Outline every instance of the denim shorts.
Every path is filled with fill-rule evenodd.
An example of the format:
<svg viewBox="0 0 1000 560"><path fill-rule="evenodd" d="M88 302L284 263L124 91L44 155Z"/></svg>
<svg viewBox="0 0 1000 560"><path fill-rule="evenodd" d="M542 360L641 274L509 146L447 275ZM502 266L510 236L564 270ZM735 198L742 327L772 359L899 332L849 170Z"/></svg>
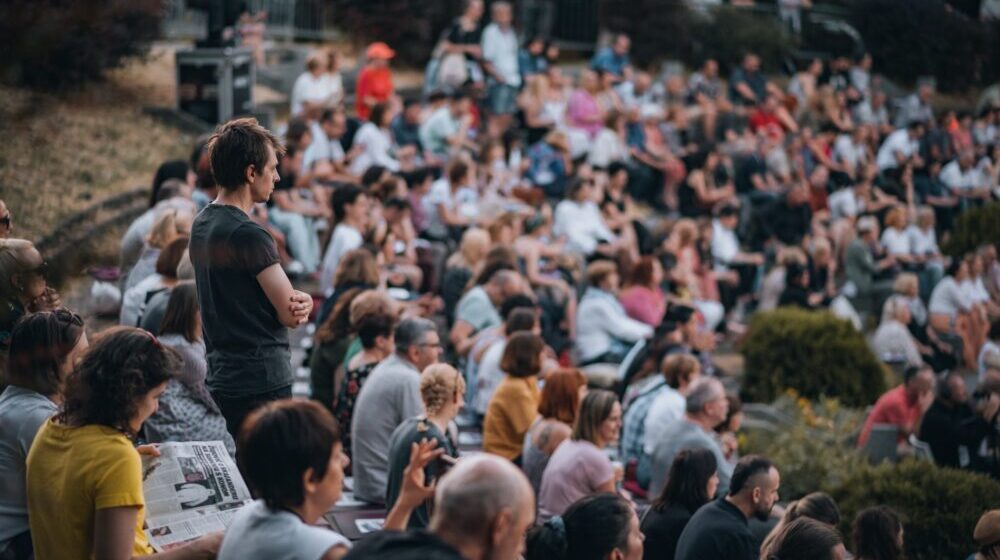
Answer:
<svg viewBox="0 0 1000 560"><path fill-rule="evenodd" d="M516 97L518 93L518 88L504 84L494 84L489 86L488 91L488 102L490 113L493 114L506 115L514 113L516 108Z"/></svg>

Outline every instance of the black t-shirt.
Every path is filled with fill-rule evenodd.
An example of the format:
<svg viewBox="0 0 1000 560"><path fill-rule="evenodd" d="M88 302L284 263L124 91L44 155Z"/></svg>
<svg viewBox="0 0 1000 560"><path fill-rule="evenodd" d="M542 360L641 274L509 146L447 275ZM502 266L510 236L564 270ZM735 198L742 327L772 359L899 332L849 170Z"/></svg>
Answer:
<svg viewBox="0 0 1000 560"><path fill-rule="evenodd" d="M676 560L758 560L759 550L755 546L753 536L748 526L748 521L741 511L723 497L700 508L691 518L681 535L675 553Z"/></svg>
<svg viewBox="0 0 1000 560"><path fill-rule="evenodd" d="M460 20L455 20L446 37L448 42L453 44L462 46L479 45L481 41L482 29L477 25L475 29L471 30L464 29ZM474 61L476 58L469 54L465 54L468 60Z"/></svg>
<svg viewBox="0 0 1000 560"><path fill-rule="evenodd" d="M692 514L687 508L676 504L668 504L661 512L651 508L645 515L641 524L641 530L645 537L643 559L674 560L676 548L681 534L691 518Z"/></svg>
<svg viewBox="0 0 1000 560"><path fill-rule="evenodd" d="M242 210L233 206L212 203L199 213L193 224L190 243L190 256L194 270L202 317L208 364L207 384L213 390L231 396L259 394L290 386L292 380L288 332L257 280L257 274L280 261L274 240L266 230L252 221Z"/></svg>
<svg viewBox="0 0 1000 560"><path fill-rule="evenodd" d="M380 531L358 541L344 559L347 560L466 560L458 551L432 534L424 531L397 532L393 531Z"/></svg>

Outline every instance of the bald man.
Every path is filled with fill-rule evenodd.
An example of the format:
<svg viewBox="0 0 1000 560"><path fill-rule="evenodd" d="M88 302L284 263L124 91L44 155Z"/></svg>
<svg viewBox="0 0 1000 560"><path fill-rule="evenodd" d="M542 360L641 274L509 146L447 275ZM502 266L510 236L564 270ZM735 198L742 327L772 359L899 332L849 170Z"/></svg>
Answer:
<svg viewBox="0 0 1000 560"><path fill-rule="evenodd" d="M386 560L516 560L522 553L524 535L535 519L535 502L533 492L525 475L510 462L497 456L482 454L460 460L440 481L434 493L434 505L429 531L394 532L405 526L414 502L401 494L396 506L386 519L386 530L359 542L345 560L371 559ZM407 472L422 471L421 460L416 459L416 448ZM421 474L417 483L427 490ZM433 461L441 454L434 451ZM408 491L404 482L404 495Z"/></svg>

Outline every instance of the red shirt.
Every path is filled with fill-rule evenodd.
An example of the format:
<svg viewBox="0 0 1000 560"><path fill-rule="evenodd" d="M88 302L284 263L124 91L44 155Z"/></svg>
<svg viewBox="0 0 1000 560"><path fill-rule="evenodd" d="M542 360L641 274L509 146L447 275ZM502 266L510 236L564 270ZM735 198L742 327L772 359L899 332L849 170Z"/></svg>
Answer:
<svg viewBox="0 0 1000 560"><path fill-rule="evenodd" d="M858 441L859 448L864 446L874 425L879 424L889 424L904 428L912 428L919 421L922 414L918 400L909 403L904 385L900 385L881 396L874 406L866 421ZM897 438L898 443L905 440L904 434L900 433Z"/></svg>
<svg viewBox="0 0 1000 560"><path fill-rule="evenodd" d="M369 119L370 107L362 101L367 97L373 97L379 102L389 101L394 92L394 88L390 69L386 67L376 68L367 66L361 70L358 76L356 88L356 112L359 118L365 120Z"/></svg>

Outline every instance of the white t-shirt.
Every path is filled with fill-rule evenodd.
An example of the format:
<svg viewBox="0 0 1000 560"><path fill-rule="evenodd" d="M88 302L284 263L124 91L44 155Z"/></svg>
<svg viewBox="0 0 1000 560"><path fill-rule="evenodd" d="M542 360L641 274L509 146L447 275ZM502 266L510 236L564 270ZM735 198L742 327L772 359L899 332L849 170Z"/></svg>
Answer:
<svg viewBox="0 0 1000 560"><path fill-rule="evenodd" d="M296 80L291 93L291 115L298 115L302 112L304 102L319 103L326 103L332 106L342 102L344 91L340 74L323 73L318 78L308 71L301 74Z"/></svg>
<svg viewBox="0 0 1000 560"><path fill-rule="evenodd" d="M850 134L841 134L835 141L833 154L835 161L848 164L851 169L857 169L858 165L867 161L867 153L863 144L856 144Z"/></svg>
<svg viewBox="0 0 1000 560"><path fill-rule="evenodd" d="M273 510L267 507L262 500L258 500L246 506L235 515L232 523L226 530L221 547L217 556L218 560L269 560L273 559L292 560L319 560L332 548L342 546L349 549L351 545L349 540L330 529L307 525L294 513L282 510Z"/></svg>
<svg viewBox="0 0 1000 560"><path fill-rule="evenodd" d="M901 153L905 157L909 157L918 152L919 148L919 141L910 138L907 128L901 128L891 133L885 140L877 152L876 162L880 172L898 167L896 155Z"/></svg>
<svg viewBox="0 0 1000 560"><path fill-rule="evenodd" d="M473 408L477 413L485 415L490 401L498 386L503 380L505 373L500 369L500 364L506 345L506 339L500 339L488 348L482 357L477 373L477 384Z"/></svg>
<svg viewBox="0 0 1000 560"><path fill-rule="evenodd" d="M310 127L313 140L303 155L302 173L307 173L315 162L322 161L328 161L332 163L338 163L344 160L345 154L339 138L335 139L329 138L318 123L313 123Z"/></svg>
<svg viewBox="0 0 1000 560"><path fill-rule="evenodd" d="M341 223L336 226L323 259L319 283L319 287L322 293L328 293L332 292L335 275L340 262L345 254L362 246L363 238L360 232L354 227Z"/></svg>
<svg viewBox="0 0 1000 560"><path fill-rule="evenodd" d="M656 445L669 425L678 420L684 415L686 404L685 398L674 388L667 386L664 391L656 396L648 411L645 421L644 444L644 453L651 455Z"/></svg>
<svg viewBox="0 0 1000 560"><path fill-rule="evenodd" d="M844 187L831 194L828 199L828 205L833 219L853 218L857 216L862 209L862 205L855 194L854 190L849 187Z"/></svg>
<svg viewBox="0 0 1000 560"><path fill-rule="evenodd" d="M490 63L493 67L503 78L506 86L519 87L521 83L518 59L519 49L517 35L509 25L505 32L496 23L490 23L482 32L482 53L484 60Z"/></svg>
<svg viewBox="0 0 1000 560"><path fill-rule="evenodd" d="M727 266L736 256L739 252L739 241L735 232L723 226L719 220L715 219L712 223L713 231L711 242L711 253L713 258L716 263L715 270L719 272L723 272L727 270Z"/></svg>
<svg viewBox="0 0 1000 560"><path fill-rule="evenodd" d="M393 172L399 171L399 163L391 154L393 143L389 131L378 128L375 124L370 122L364 124L358 131L354 138L354 144L365 147L363 151L355 157L350 166L350 170L353 175L360 176L372 165L381 165Z"/></svg>
<svg viewBox="0 0 1000 560"><path fill-rule="evenodd" d="M470 220L477 218L479 213L479 195L474 188L463 186L452 192L451 186L447 178L443 177L433 182L429 194L423 198L423 202L428 221L428 228L443 228L444 224L437 206L442 205L451 211L459 214Z"/></svg>
<svg viewBox="0 0 1000 560"><path fill-rule="evenodd" d="M971 167L963 172L957 160L953 160L942 167L938 178L953 191L971 190L979 187L982 183L982 178L980 173L975 167Z"/></svg>
<svg viewBox="0 0 1000 560"><path fill-rule="evenodd" d="M912 254L916 255L939 254L940 252L936 238L936 234L933 228L929 228L926 232L914 224L909 226L906 231L908 237L910 242L910 250Z"/></svg>
<svg viewBox="0 0 1000 560"><path fill-rule="evenodd" d="M890 255L907 255L911 254L911 250L909 237L904 230L892 228L886 228L883 232L881 238L881 243Z"/></svg>
<svg viewBox="0 0 1000 560"><path fill-rule="evenodd" d="M608 167L612 162L619 162L628 160L628 151L625 145L616 132L606 128L600 131L595 138L589 152L587 162L594 167L604 168Z"/></svg>
<svg viewBox="0 0 1000 560"><path fill-rule="evenodd" d="M559 202L555 210L553 228L555 235L566 235L570 250L589 256L593 253L600 242L613 242L616 238L604 222L597 204L591 201L579 202L567 199Z"/></svg>

